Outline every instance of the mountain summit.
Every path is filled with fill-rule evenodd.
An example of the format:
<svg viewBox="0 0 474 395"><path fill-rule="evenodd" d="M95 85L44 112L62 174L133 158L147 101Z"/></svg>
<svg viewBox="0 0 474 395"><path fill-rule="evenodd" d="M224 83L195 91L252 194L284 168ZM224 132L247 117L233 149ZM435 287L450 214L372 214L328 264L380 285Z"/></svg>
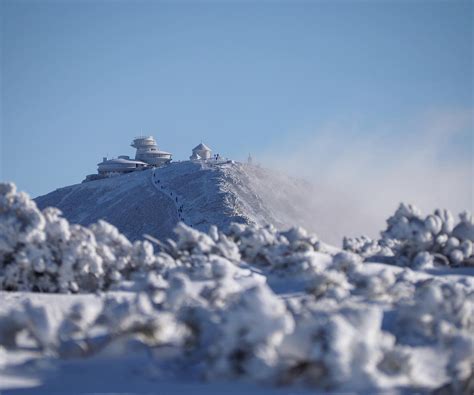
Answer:
<svg viewBox="0 0 474 395"><path fill-rule="evenodd" d="M40 209L50 206L58 207L70 222L85 225L104 219L114 225L131 240L141 239L145 233L161 239L173 236L173 229L177 222L181 221L199 230L206 230L213 224L224 230L233 222L262 225L271 224L280 229L300 225L311 228L311 219L307 214L306 203L308 194L312 194L311 185L303 181L250 164L244 164L232 161L187 161L171 163L167 166L135 172L115 177L97 180L61 188L35 199Z"/></svg>

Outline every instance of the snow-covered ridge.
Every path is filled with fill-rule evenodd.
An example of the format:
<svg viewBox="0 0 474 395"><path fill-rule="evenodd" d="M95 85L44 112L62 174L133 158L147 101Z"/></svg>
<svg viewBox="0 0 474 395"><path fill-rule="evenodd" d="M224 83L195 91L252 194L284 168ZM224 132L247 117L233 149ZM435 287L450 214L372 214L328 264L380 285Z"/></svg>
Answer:
<svg viewBox="0 0 474 395"><path fill-rule="evenodd" d="M311 222L305 209L305 196L311 196L310 186L303 182L256 166L228 161L186 161L174 163L164 167L132 173L118 177L94 181L62 188L35 199L39 207L43 209L50 206L59 208L70 222L83 225L89 225L103 219L114 225L131 240L142 240L144 233L159 238L174 237L173 229L182 217L186 223L196 229L207 231L212 224L226 230L234 222L263 225L271 224L280 229L298 225L311 229ZM176 196L180 201L181 211L176 210Z"/></svg>
<svg viewBox="0 0 474 395"><path fill-rule="evenodd" d="M446 276L380 263L366 263L359 254L329 248L316 237L300 228L277 232L276 228L234 223L224 232L211 225L207 234L180 223L176 229L176 240L129 241L112 226L103 221L86 227L68 224L57 209L39 210L26 194L16 191L14 184L0 184L0 288L58 292L79 292L132 288L139 291L125 298L109 291L92 304L77 298L77 304L52 317L49 306L29 301L0 313L0 349L6 364L27 342L35 359L91 358L99 354L127 356L143 348L150 350L149 364L181 378L240 379L273 385L303 385L325 391L381 392L386 390L411 391L442 388L449 393L472 393L472 361L474 338L474 281L471 273L454 269Z"/></svg>

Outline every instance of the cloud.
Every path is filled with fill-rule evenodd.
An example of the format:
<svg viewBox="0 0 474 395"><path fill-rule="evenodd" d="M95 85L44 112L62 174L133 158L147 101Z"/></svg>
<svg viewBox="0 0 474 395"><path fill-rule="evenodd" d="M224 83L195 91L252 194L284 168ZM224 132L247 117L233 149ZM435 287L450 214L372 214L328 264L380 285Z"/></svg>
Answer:
<svg viewBox="0 0 474 395"><path fill-rule="evenodd" d="M351 236L367 234L373 237L385 227L385 221L402 201L414 204L427 213L438 207L447 208L457 213L465 209L473 210L473 110L431 111L407 122L395 122L369 127L364 126L360 121L346 120L329 123L317 128L315 132L302 137L291 136L259 153L258 158L262 164L311 181L314 187L314 192L307 202L307 210L311 215L312 228L324 239L339 244L344 235Z"/></svg>

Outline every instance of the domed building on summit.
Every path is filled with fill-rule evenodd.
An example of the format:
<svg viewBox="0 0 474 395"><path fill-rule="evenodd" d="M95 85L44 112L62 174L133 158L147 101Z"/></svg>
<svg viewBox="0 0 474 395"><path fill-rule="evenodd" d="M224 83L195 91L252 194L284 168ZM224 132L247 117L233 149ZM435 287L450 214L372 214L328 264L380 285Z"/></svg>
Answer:
<svg viewBox="0 0 474 395"><path fill-rule="evenodd" d="M192 155L190 157L191 160L203 160L210 159L211 157L212 151L209 147L202 143L199 144L199 145L195 147L192 151Z"/></svg>

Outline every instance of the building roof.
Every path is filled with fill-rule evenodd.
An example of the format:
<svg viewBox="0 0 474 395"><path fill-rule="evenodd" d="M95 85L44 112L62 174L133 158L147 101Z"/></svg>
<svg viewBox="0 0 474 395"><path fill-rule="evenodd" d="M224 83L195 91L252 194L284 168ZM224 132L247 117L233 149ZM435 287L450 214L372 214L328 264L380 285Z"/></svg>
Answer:
<svg viewBox="0 0 474 395"><path fill-rule="evenodd" d="M143 136L137 136L133 139L136 140L151 139L155 140L154 139L154 137L152 136L147 136L141 135Z"/></svg>
<svg viewBox="0 0 474 395"><path fill-rule="evenodd" d="M192 150L194 151L212 151L209 147L202 143L201 143Z"/></svg>
<svg viewBox="0 0 474 395"><path fill-rule="evenodd" d="M153 136L141 136L134 138L134 139L131 144L131 146L138 149L140 148L144 148L152 146L157 146L157 144Z"/></svg>

